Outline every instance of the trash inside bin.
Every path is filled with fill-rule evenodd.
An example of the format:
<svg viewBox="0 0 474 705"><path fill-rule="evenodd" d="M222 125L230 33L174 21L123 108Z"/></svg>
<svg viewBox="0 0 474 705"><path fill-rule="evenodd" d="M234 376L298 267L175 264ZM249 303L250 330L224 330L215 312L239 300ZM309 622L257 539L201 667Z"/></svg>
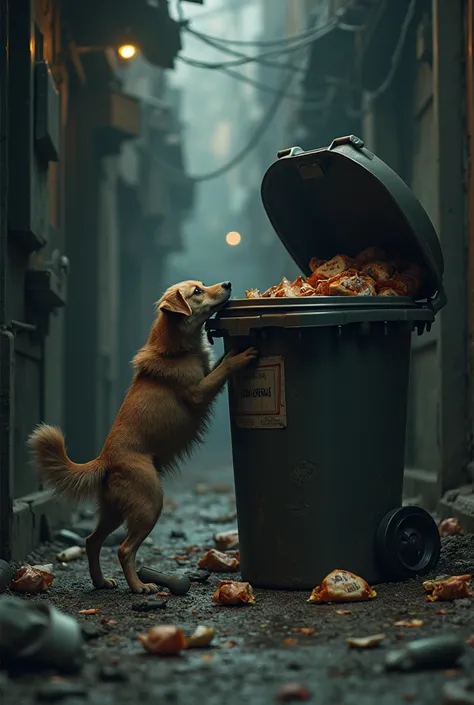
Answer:
<svg viewBox="0 0 474 705"><path fill-rule="evenodd" d="M446 301L443 285L443 257L438 237L426 212L406 184L354 136L335 140L329 148L304 153L299 147L284 151L266 172L262 185L262 201L273 227L304 275L310 277L316 258L327 261L339 253L354 258L367 247L378 247L396 260L403 259L422 269L425 279L414 296L399 295L262 297L232 300L208 325L209 335L224 338L225 349L256 345L261 355L257 366L239 375L229 387L229 397L242 578L257 587L310 590L336 567L351 571L373 583L425 574L437 564L440 548L439 530L430 515L419 507L402 507L402 497L411 335L428 330Z"/></svg>

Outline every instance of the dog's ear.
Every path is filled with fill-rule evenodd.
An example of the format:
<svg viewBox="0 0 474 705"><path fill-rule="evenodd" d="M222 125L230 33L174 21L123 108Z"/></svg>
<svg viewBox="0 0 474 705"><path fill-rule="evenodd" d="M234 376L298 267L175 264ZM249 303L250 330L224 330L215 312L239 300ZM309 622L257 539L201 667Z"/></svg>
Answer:
<svg viewBox="0 0 474 705"><path fill-rule="evenodd" d="M168 311L182 315L189 316L192 314L192 310L179 289L177 289L172 293L162 300L159 306L159 311Z"/></svg>

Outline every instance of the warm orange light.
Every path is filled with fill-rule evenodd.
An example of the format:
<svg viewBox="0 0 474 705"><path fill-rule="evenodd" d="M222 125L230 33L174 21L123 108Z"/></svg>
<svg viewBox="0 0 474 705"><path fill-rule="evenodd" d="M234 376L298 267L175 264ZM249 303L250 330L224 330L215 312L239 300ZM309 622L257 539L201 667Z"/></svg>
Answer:
<svg viewBox="0 0 474 705"><path fill-rule="evenodd" d="M235 231L232 231L226 234L226 243L230 246L235 246L239 245L241 241L241 234Z"/></svg>
<svg viewBox="0 0 474 705"><path fill-rule="evenodd" d="M134 45L128 44L124 44L126 45L123 45L118 48L118 52L119 56L123 59L128 60L132 58L136 55L137 51L137 49Z"/></svg>

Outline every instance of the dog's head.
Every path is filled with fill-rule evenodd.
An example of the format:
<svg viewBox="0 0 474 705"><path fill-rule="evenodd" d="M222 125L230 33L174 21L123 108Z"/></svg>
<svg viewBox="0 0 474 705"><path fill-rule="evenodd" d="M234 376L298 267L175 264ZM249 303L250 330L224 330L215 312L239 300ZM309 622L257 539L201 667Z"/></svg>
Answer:
<svg viewBox="0 0 474 705"><path fill-rule="evenodd" d="M158 310L165 315L172 315L182 317L184 323L191 328L198 328L229 300L231 293L231 282L224 282L210 286L206 286L197 281L185 281L170 287L164 294L158 303Z"/></svg>

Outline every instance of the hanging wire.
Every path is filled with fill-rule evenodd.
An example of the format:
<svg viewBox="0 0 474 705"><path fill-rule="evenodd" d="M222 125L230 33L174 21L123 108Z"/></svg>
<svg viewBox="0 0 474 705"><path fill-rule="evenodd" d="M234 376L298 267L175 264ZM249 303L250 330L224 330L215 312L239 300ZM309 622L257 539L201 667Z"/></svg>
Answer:
<svg viewBox="0 0 474 705"><path fill-rule="evenodd" d="M403 51L410 26L415 16L416 6L416 0L411 0L403 21L399 37L390 62L390 68L386 77L378 87L374 91L370 91L368 97L369 106L359 110L348 106L346 107L346 111L349 116L358 118L367 114L370 110L370 104L377 100L380 96L386 92L391 85L398 70L402 56Z"/></svg>

